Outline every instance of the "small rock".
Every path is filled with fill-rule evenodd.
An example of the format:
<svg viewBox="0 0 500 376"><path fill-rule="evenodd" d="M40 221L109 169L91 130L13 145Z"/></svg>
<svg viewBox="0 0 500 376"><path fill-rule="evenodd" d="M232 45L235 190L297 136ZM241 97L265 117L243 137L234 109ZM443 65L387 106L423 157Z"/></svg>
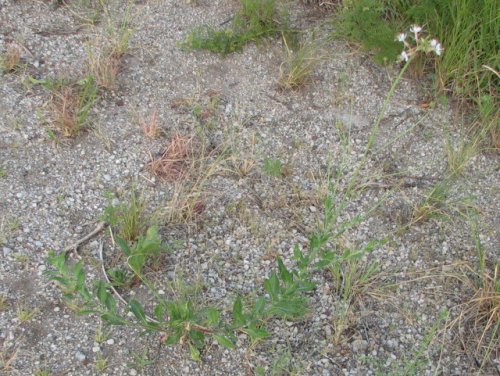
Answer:
<svg viewBox="0 0 500 376"><path fill-rule="evenodd" d="M130 369L129 374L132 376L136 376L138 374L136 370L134 369Z"/></svg>
<svg viewBox="0 0 500 376"><path fill-rule="evenodd" d="M6 257L12 253L13 251L13 250L7 247L3 247L3 256Z"/></svg>
<svg viewBox="0 0 500 376"><path fill-rule="evenodd" d="M354 352L359 353L364 352L368 347L368 342L364 340L360 339L356 339L358 340L353 341L351 345Z"/></svg>
<svg viewBox="0 0 500 376"><path fill-rule="evenodd" d="M82 362L85 361L86 357L84 353L80 351L78 351L75 353L75 357L78 361Z"/></svg>
<svg viewBox="0 0 500 376"><path fill-rule="evenodd" d="M109 339L105 342L109 345L113 345L114 343L114 339Z"/></svg>

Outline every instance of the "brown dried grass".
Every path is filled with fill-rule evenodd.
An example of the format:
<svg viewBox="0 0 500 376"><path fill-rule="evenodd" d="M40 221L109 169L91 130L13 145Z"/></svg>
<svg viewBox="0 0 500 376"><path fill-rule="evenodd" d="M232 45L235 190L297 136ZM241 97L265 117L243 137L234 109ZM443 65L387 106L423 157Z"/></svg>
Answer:
<svg viewBox="0 0 500 376"><path fill-rule="evenodd" d="M176 132L172 137L159 158L154 158L150 155L149 169L154 175L170 181L182 180L189 175L189 171L192 170L193 164L196 158L199 143L195 140L194 136L184 136Z"/></svg>
<svg viewBox="0 0 500 376"><path fill-rule="evenodd" d="M0 60L0 67L7 72L14 72L17 68L19 66L20 60L20 49L13 45L9 45L7 48L5 53Z"/></svg>
<svg viewBox="0 0 500 376"><path fill-rule="evenodd" d="M72 137L79 133L81 129L78 119L77 113L80 106L80 99L77 90L72 86L64 86L58 91L54 92L50 104L50 108L52 115L52 121L56 129L60 132L63 137Z"/></svg>

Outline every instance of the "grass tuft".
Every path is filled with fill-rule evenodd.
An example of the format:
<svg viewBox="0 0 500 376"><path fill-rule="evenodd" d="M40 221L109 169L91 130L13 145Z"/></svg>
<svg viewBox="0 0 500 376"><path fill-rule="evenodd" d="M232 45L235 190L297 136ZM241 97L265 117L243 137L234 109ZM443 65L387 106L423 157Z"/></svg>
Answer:
<svg viewBox="0 0 500 376"><path fill-rule="evenodd" d="M226 55L230 53L242 50L245 45L250 42L257 42L262 39L273 36L278 35L280 31L287 29L285 20L280 14L277 4L275 0L241 0L241 7L232 20L231 24L228 28L220 30L213 27L201 27L194 30L189 33L185 41L180 43L181 47L196 49L202 49Z"/></svg>
<svg viewBox="0 0 500 376"><path fill-rule="evenodd" d="M20 52L19 48L13 45L9 45L3 55L0 59L0 68L5 72L9 73L14 72L19 68L20 62Z"/></svg>
<svg viewBox="0 0 500 376"><path fill-rule="evenodd" d="M301 44L295 49L292 49L289 45L286 38L283 38L284 44L287 51L287 60L280 66L280 76L278 80L279 87L286 90L297 89L303 86L309 82L316 67L322 59L319 53L319 47L317 43L313 41L309 41Z"/></svg>

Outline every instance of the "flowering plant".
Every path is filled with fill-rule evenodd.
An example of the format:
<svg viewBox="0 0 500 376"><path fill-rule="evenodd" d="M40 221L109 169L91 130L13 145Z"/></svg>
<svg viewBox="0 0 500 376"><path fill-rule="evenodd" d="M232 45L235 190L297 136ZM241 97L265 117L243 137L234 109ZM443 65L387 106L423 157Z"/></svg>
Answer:
<svg viewBox="0 0 500 376"><path fill-rule="evenodd" d="M433 53L440 56L444 50L438 40L424 35L423 27L416 25L412 25L409 30L409 33L400 33L396 36L395 40L404 44L404 48L399 57L400 61L408 62L410 58L420 52L422 52L426 54Z"/></svg>

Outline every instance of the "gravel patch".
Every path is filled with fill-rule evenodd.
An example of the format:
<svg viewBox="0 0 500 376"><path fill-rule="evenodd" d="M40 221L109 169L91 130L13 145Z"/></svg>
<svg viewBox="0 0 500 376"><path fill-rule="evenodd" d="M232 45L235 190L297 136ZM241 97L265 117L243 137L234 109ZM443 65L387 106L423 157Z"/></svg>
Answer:
<svg viewBox="0 0 500 376"><path fill-rule="evenodd" d="M133 189L146 199L147 212L173 250L161 258L160 268L146 271L163 296L174 297L179 291L174 282L202 286L202 303L225 307L228 316L235 297L262 294L262 283L276 268L274 258L279 256L292 268L294 246L307 250L310 236L323 221L324 197L331 172L343 172L335 198L339 203L363 155L373 122L397 71L374 65L367 56L354 52L339 39L324 46L327 56L315 72L311 84L292 92L278 90L277 79L286 52L280 39L247 45L242 52L223 57L207 52L181 49L178 45L195 26L224 23L238 8L234 1L137 1L131 6L133 31L129 49L123 57L116 90L105 92L91 112L91 127L73 139L56 142L48 131L48 91L30 83L29 76L82 78L90 42L107 31L105 21L89 27L75 16L75 8L38 1L0 0L0 53L13 43L20 47L23 70L0 76L0 294L0 374L27 375L44 369L55 375L246 375L250 374L351 375L399 374L413 366L417 375L499 374L498 349L494 347L490 362L479 372L480 359L471 345L460 345L458 328L446 326L460 315L460 305L472 297L466 286L450 275L460 273L460 265L478 263L471 212L477 212L479 237L490 267L500 261L499 155L480 153L468 163L462 175L450 181L446 196L425 219L415 221L415 213L435 186L448 177L445 139L462 139L454 105L425 107L425 88L409 78L402 81L381 124L377 140L337 221L339 225L366 214L366 218L329 245L333 249L357 249L376 239L385 241L360 260L360 265L378 264L378 273L345 308L332 275L326 269L312 274L318 288L309 294L310 313L301 320L270 320L271 337L253 346L243 333L236 338L236 350L228 350L209 342L196 363L184 346L165 346L159 333L142 335L138 328L102 326L105 336L100 336L100 319L95 316L77 316L65 304L58 288L46 278L48 250L60 251L92 231L109 203L126 203ZM193 219L171 218L165 214L175 210L178 184L153 175L148 167L151 157L158 156L175 133L199 136L207 150L216 150L184 185L199 189ZM98 248L103 242L105 263L110 266L119 253L106 230L82 245L71 257L85 262L88 280L102 277ZM295 2L290 8L292 22L305 28L321 24L317 11ZM151 140L141 130L141 124L156 113L161 136ZM144 285L137 285L128 294L151 306L151 297ZM263 165L270 160L281 161L278 177L266 172ZM218 168L200 185L190 185L212 165ZM450 311L448 321L438 320L441 310ZM105 357L107 367L99 371L97 363ZM426 343L437 322L436 334ZM124 14L120 5L112 13ZM25 321L22 312L33 314Z"/></svg>

